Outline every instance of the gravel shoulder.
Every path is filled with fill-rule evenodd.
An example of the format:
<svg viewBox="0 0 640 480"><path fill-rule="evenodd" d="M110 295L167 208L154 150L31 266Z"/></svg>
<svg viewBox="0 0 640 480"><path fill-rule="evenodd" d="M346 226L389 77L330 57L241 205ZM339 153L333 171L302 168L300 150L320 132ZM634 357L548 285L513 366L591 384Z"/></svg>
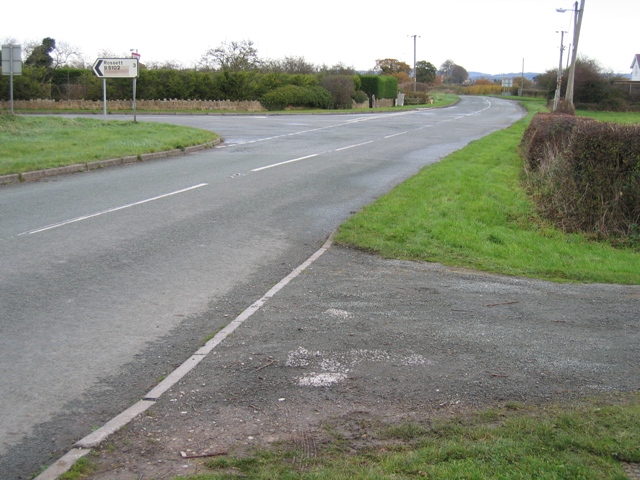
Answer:
<svg viewBox="0 0 640 480"><path fill-rule="evenodd" d="M327 425L361 444L372 440L361 437L363 426L411 419L422 422L479 408L516 402L533 405L640 390L640 366L637 361L637 347L640 343L640 286L561 284L454 269L435 264L387 260L352 249L334 246L258 311L148 411L108 439L91 458L98 468L89 478L117 480L169 477L201 473L203 456L221 454L241 455L254 447L285 441L296 443L312 456L326 439Z"/></svg>

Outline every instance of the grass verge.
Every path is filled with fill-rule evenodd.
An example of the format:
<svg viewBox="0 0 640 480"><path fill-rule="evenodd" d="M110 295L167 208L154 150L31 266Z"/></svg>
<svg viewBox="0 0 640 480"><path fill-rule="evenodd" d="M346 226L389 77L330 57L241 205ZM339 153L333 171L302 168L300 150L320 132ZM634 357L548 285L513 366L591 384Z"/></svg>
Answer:
<svg viewBox="0 0 640 480"><path fill-rule="evenodd" d="M334 437L324 443L320 452L314 457L287 444L243 458L218 457L204 463L211 472L186 478L190 480L211 480L241 478L264 479L303 479L326 480L435 478L440 479L483 479L490 478L513 479L626 479L622 462L640 463L640 403L638 393L618 396L605 402L592 400L573 406L528 407L516 404L446 420L396 425L368 425L359 430L356 438ZM354 451L354 443L362 445Z"/></svg>
<svg viewBox="0 0 640 480"><path fill-rule="evenodd" d="M542 106L540 102L526 102L530 115L508 128L494 133L472 143L436 164L424 168L420 173L361 211L342 225L336 238L336 242L374 252L384 257L436 262L451 266L465 267L496 273L554 280L594 283L640 284L640 254L632 250L617 249L605 243L594 242L581 235L563 233L539 217L521 184L522 161L516 149L532 115Z"/></svg>
<svg viewBox="0 0 640 480"><path fill-rule="evenodd" d="M96 119L0 115L0 175L12 174L108 159L184 148L212 141L218 138L215 133L194 128L155 123L116 121L104 121Z"/></svg>

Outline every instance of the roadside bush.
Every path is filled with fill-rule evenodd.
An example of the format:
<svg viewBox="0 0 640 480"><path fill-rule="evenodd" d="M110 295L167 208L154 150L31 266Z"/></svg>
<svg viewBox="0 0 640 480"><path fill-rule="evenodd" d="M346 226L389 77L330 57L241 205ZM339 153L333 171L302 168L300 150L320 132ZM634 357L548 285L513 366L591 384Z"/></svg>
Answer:
<svg viewBox="0 0 640 480"><path fill-rule="evenodd" d="M526 181L535 198L540 211L565 231L586 233L600 239L607 238L618 244L638 246L638 227L640 223L640 126L619 124L561 115L539 115L533 119L522 140L521 147L525 160Z"/></svg>
<svg viewBox="0 0 640 480"><path fill-rule="evenodd" d="M352 98L355 94L355 85L352 77L344 75L328 75L323 77L321 82L322 86L330 92L333 100L333 108L338 109L348 109L352 108L353 104Z"/></svg>
<svg viewBox="0 0 640 480"><path fill-rule="evenodd" d="M365 92L361 90L357 90L359 91L356 91L353 97L353 99L356 103L361 104L367 102L368 102L369 98Z"/></svg>
<svg viewBox="0 0 640 480"><path fill-rule="evenodd" d="M417 91L419 92L405 92L405 105L419 104L423 105L429 103L430 96L427 92L423 92Z"/></svg>
<svg viewBox="0 0 640 480"><path fill-rule="evenodd" d="M270 111L279 110L283 110L289 107L328 109L333 106L333 99L330 92L324 88L319 86L311 87L302 87L294 85L286 85L275 89L263 95L260 101L263 107Z"/></svg>
<svg viewBox="0 0 640 480"><path fill-rule="evenodd" d="M562 114L537 114L533 118L523 136L520 146L521 153L526 163L526 167L530 170L535 171L541 163L549 159L557 156L568 147L572 131L576 124L580 121L594 121L592 120Z"/></svg>

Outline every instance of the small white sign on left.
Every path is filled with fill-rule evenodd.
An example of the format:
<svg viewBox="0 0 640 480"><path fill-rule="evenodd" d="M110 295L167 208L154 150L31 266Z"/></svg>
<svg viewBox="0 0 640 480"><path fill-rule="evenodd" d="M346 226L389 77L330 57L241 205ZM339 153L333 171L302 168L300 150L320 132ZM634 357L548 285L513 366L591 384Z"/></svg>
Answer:
<svg viewBox="0 0 640 480"><path fill-rule="evenodd" d="M2 45L2 75L22 75L21 45Z"/></svg>

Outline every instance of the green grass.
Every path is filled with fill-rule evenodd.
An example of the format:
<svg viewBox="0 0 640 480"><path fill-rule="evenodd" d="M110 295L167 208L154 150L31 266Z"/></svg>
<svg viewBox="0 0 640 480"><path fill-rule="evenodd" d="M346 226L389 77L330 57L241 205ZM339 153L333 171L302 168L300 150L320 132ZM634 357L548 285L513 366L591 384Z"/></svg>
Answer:
<svg viewBox="0 0 640 480"><path fill-rule="evenodd" d="M59 480L79 480L85 478L92 473L95 469L95 464L84 456L76 461L71 469L59 477Z"/></svg>
<svg viewBox="0 0 640 480"><path fill-rule="evenodd" d="M617 249L607 244L590 241L582 235L562 233L537 216L534 206L523 189L520 180L522 161L517 152L517 147L533 112L542 107L541 103L529 102L530 114L512 127L497 132L472 143L438 163L424 168L421 172L354 216L341 226L336 242L379 253L382 257L437 262L451 266L465 267L496 273L563 281L632 284L640 284L640 254L632 250Z"/></svg>
<svg viewBox="0 0 640 480"><path fill-rule="evenodd" d="M600 121L603 121L629 124L640 123L640 112L606 112L584 111L577 111L576 114L577 116L588 117L594 118Z"/></svg>
<svg viewBox="0 0 640 480"><path fill-rule="evenodd" d="M108 159L183 148L211 141L219 137L214 133L194 128L144 122L108 121L84 118L73 119L56 117L16 116L0 114L0 175L18 173Z"/></svg>
<svg viewBox="0 0 640 480"><path fill-rule="evenodd" d="M586 401L576 406L529 407L512 405L445 420L387 426L375 425L365 428L366 442L360 442L363 433L358 431L358 438L334 437L323 443L318 455L311 458L289 445L284 445L246 457L218 457L205 463L211 472L187 478L190 480L209 480L242 478L261 479L301 479L326 480L431 478L436 479L625 479L621 462L640 463L640 397L636 393L606 401Z"/></svg>

